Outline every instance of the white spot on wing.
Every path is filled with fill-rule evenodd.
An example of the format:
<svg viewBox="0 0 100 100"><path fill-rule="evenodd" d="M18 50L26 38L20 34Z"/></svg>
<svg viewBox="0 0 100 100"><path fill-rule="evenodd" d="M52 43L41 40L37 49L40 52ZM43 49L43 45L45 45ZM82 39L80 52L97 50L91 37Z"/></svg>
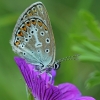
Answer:
<svg viewBox="0 0 100 100"><path fill-rule="evenodd" d="M35 28L31 23L31 28L30 32L33 31L34 31L33 36L34 34L35 42L36 40L35 47L37 48L42 46L42 43L39 41L38 36L38 32L37 34L38 30L39 29Z"/></svg>
<svg viewBox="0 0 100 100"><path fill-rule="evenodd" d="M41 36L44 36L45 34L42 30L40 33Z"/></svg>
<svg viewBox="0 0 100 100"><path fill-rule="evenodd" d="M49 49L45 49L45 52L48 53L51 51Z"/></svg>
<svg viewBox="0 0 100 100"><path fill-rule="evenodd" d="M45 41L47 42L45 43L50 43L50 39L48 38L47 37Z"/></svg>

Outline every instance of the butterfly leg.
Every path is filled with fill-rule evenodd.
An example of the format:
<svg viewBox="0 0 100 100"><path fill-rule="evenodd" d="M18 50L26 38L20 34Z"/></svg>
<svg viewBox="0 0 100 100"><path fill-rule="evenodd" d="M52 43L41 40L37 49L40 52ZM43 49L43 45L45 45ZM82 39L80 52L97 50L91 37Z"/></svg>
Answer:
<svg viewBox="0 0 100 100"><path fill-rule="evenodd" d="M40 72L42 71L38 71L39 73L38 72L38 77L41 78L41 75L46 71L44 70L45 71Z"/></svg>
<svg viewBox="0 0 100 100"><path fill-rule="evenodd" d="M47 75L48 73L49 79L49 83L52 84L53 84L54 77L53 76L51 72L52 68L47 68L46 71Z"/></svg>
<svg viewBox="0 0 100 100"><path fill-rule="evenodd" d="M53 78L51 73L47 73L50 78L49 79L49 83L52 84L52 82Z"/></svg>
<svg viewBox="0 0 100 100"><path fill-rule="evenodd" d="M39 72L38 76L40 79L43 73L44 75L44 72L46 72L45 77L42 78L46 81L47 80L46 77L49 77L48 80L49 83L52 84L53 84L53 81L54 79L50 71L49 71L43 70L45 71Z"/></svg>

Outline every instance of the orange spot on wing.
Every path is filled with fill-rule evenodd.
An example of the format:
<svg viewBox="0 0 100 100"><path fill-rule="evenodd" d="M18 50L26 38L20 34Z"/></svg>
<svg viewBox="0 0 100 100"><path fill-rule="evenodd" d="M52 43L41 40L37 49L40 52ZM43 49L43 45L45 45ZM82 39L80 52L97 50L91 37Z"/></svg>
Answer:
<svg viewBox="0 0 100 100"><path fill-rule="evenodd" d="M33 15L33 13L31 9L28 10L26 15L29 17Z"/></svg>
<svg viewBox="0 0 100 100"><path fill-rule="evenodd" d="M43 23L39 21L38 20L38 25L41 27Z"/></svg>
<svg viewBox="0 0 100 100"><path fill-rule="evenodd" d="M28 22L27 21L26 26L30 27L32 25L30 24L32 23Z"/></svg>
<svg viewBox="0 0 100 100"><path fill-rule="evenodd" d="M36 25L36 20L32 20L32 24L35 25Z"/></svg>
<svg viewBox="0 0 100 100"><path fill-rule="evenodd" d="M31 11L28 15L29 17L33 15L33 13Z"/></svg>
<svg viewBox="0 0 100 100"><path fill-rule="evenodd" d="M22 36L23 38L23 33L21 31L16 35L18 36Z"/></svg>
<svg viewBox="0 0 100 100"><path fill-rule="evenodd" d="M47 32L48 29L46 25L43 25L44 28Z"/></svg>
<svg viewBox="0 0 100 100"><path fill-rule="evenodd" d="M27 31L26 25L25 27L24 25L21 29L21 30L26 31Z"/></svg>
<svg viewBox="0 0 100 100"><path fill-rule="evenodd" d="M20 43L20 41L17 41L13 44L16 46L18 46Z"/></svg>
<svg viewBox="0 0 100 100"><path fill-rule="evenodd" d="M36 13L38 11L35 9L33 9L33 13Z"/></svg>

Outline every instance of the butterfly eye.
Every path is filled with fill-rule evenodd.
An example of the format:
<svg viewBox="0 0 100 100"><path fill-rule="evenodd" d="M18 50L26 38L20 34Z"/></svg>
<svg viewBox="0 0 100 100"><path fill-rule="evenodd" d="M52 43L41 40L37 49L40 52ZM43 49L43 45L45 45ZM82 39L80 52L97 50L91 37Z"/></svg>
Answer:
<svg viewBox="0 0 100 100"><path fill-rule="evenodd" d="M56 70L60 68L60 63L59 62L55 62L53 66L54 69Z"/></svg>

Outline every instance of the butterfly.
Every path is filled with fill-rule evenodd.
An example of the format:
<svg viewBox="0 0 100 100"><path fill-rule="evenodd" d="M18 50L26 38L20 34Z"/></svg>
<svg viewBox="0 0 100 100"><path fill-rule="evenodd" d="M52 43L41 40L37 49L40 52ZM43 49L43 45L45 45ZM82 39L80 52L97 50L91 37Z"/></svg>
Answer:
<svg viewBox="0 0 100 100"><path fill-rule="evenodd" d="M48 15L47 11L45 7L42 2L38 2L34 3L27 8L25 10L20 16L17 21L17 22L13 31L12 39L11 39L10 43L14 52L18 54L20 57L24 58L27 62L35 65L36 66L35 69L39 71L41 73L48 71L49 72L52 68L54 69L58 69L60 67L60 63L62 60L55 61L55 54L56 50L54 37L52 29Z"/></svg>

